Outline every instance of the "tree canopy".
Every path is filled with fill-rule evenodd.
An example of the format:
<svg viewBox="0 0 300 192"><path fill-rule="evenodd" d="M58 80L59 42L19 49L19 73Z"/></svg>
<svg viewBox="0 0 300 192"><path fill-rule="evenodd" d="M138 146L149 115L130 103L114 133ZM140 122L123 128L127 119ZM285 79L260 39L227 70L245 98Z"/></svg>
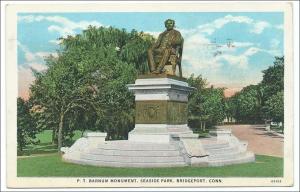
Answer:
<svg viewBox="0 0 300 192"><path fill-rule="evenodd" d="M108 133L108 139L121 139L126 137L128 131L133 128L134 118L134 101L133 96L127 89L126 84L133 83L137 74L147 70L146 59L146 55L147 47L151 44L152 39L135 31L128 32L110 27L106 28L102 27L98 28L90 26L87 30L84 30L82 34L65 38L61 38L61 49L58 53L58 57L49 56L46 60L47 70L43 72L35 72L36 81L31 87L31 97L34 104L42 107L45 114L38 119L42 119L47 116L50 121L44 121L47 127L53 127L53 134L58 134L52 138L58 140L58 150L62 146L66 136L71 136L74 129L84 130L88 129L104 131Z"/></svg>

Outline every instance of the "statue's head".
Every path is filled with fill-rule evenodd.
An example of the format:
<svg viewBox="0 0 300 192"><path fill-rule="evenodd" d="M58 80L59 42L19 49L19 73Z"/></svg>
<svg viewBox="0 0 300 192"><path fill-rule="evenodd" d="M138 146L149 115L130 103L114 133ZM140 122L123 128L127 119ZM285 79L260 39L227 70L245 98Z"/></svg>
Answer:
<svg viewBox="0 0 300 192"><path fill-rule="evenodd" d="M173 29L175 25L175 21L171 19L167 19L165 22L165 26L167 30L172 30Z"/></svg>

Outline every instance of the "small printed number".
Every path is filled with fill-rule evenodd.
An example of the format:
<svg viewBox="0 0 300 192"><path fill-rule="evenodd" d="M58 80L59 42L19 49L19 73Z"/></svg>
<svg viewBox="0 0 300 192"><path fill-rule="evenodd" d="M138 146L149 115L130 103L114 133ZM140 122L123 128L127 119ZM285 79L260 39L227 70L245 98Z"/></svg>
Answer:
<svg viewBox="0 0 300 192"><path fill-rule="evenodd" d="M279 179L274 179L276 180L271 180L271 183L281 183L281 180Z"/></svg>

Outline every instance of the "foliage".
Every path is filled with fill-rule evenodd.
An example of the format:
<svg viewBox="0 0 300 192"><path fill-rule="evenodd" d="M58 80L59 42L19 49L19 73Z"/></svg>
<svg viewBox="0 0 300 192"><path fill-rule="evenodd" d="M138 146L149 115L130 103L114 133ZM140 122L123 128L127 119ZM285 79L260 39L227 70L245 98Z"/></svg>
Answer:
<svg viewBox="0 0 300 192"><path fill-rule="evenodd" d="M91 177L95 176L110 177L168 177L197 177L201 176L204 177L283 177L283 160L282 158L259 155L256 155L256 162L218 167L183 167L161 168L125 168L103 167L97 167L84 165L80 165L63 162L60 156L56 155L49 155L51 156L46 156L23 158L19 158L17 162L17 177L56 177L60 176L67 177Z"/></svg>
<svg viewBox="0 0 300 192"><path fill-rule="evenodd" d="M264 106L264 110L267 117L268 118L273 120L271 121L278 122L284 122L284 102L283 97L284 99L284 95L283 91L279 91L281 92L276 92L278 93L272 96L266 101L266 105Z"/></svg>
<svg viewBox="0 0 300 192"><path fill-rule="evenodd" d="M215 125L222 122L223 121L225 117L224 100L224 89L222 88L215 88L211 87L204 90L203 94L204 96L204 102L203 104L204 114L208 116L208 121L209 125Z"/></svg>
<svg viewBox="0 0 300 192"><path fill-rule="evenodd" d="M110 27L106 28L102 27L98 28L90 26L87 30L84 30L82 34L65 38L61 38L61 49L58 53L58 57L49 56L46 60L48 68L45 72L35 72L36 81L31 87L31 98L35 106L40 106L44 111L40 114L35 116L39 122L40 126L47 128L53 128L53 139L58 141L58 149L73 137L73 130L92 130L104 131L108 133L108 139L125 139L129 130L132 129L134 120L134 96L126 89L126 84L133 83L137 73L146 71L146 54L147 48L151 43L152 39L146 38L136 31L128 32Z"/></svg>
<svg viewBox="0 0 300 192"><path fill-rule="evenodd" d="M206 79L203 79L201 75L200 75L196 77L195 76L193 73L187 80L187 81L189 85L189 86L194 87L196 91L200 91L204 89L208 84ZM196 92L192 92L192 94L194 93Z"/></svg>
<svg viewBox="0 0 300 192"><path fill-rule="evenodd" d="M39 130L37 129L36 128L33 119L30 114L30 108L29 103L25 101L21 98L18 98L17 101L17 143L19 151L23 151L24 147L29 144L36 143L36 134L37 134Z"/></svg>
<svg viewBox="0 0 300 192"><path fill-rule="evenodd" d="M224 109L226 118L231 121L235 118L236 118L237 110L237 104L235 99L233 98L235 97L228 97L230 98L225 98L224 101Z"/></svg>
<svg viewBox="0 0 300 192"><path fill-rule="evenodd" d="M191 127L199 127L205 129L206 125L210 127L217 124L222 122L225 116L224 101L223 89L219 88L205 88L207 85L207 81L200 76L196 77L192 74L188 81L189 85L196 88L189 97L188 107L189 117L189 123Z"/></svg>
<svg viewBox="0 0 300 192"><path fill-rule="evenodd" d="M284 90L284 57L275 57L274 65L263 71L263 79L261 83L263 87L265 96L267 98L272 96L276 94L279 92Z"/></svg>
<svg viewBox="0 0 300 192"><path fill-rule="evenodd" d="M235 112L235 118L238 122L251 123L259 123L261 120L261 115L260 110L261 106L259 102L258 103L258 98L257 85L251 85L244 88L238 93L234 96L231 102L235 104L234 108Z"/></svg>
<svg viewBox="0 0 300 192"><path fill-rule="evenodd" d="M232 97L226 100L225 108L227 116L235 118L238 122L243 123L261 123L268 119L272 119L276 122L283 122L283 112L284 114L283 105L284 76L284 57L275 57L274 65L269 67L263 71L263 80L257 85L251 85L244 88L239 92Z"/></svg>

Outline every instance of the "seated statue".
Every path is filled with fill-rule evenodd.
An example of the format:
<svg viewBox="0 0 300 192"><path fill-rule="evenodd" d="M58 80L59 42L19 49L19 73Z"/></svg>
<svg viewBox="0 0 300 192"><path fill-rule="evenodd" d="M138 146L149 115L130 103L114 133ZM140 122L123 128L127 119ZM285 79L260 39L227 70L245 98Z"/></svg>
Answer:
<svg viewBox="0 0 300 192"><path fill-rule="evenodd" d="M172 65L172 75L175 75L176 69L176 65L178 65L179 69L179 76L182 77L181 61L183 48L183 39L179 31L175 30L174 28L175 24L174 20L169 19L165 21L165 25L166 29L163 33L160 34L156 42L149 48L148 53L148 66L151 73L158 74L165 73L166 70L164 69L165 65Z"/></svg>

